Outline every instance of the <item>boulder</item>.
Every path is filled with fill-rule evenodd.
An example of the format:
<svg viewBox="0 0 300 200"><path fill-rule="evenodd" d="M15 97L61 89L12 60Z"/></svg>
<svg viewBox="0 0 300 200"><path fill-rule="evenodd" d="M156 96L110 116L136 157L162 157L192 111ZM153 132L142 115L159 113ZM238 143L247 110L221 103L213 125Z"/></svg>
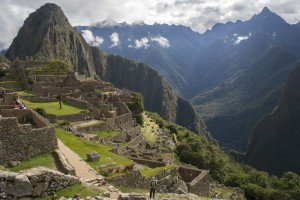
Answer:
<svg viewBox="0 0 300 200"><path fill-rule="evenodd" d="M189 192L188 193L188 188L186 182L182 180L179 180L178 184L177 193L182 194L188 194Z"/></svg>
<svg viewBox="0 0 300 200"><path fill-rule="evenodd" d="M29 196L32 194L32 187L30 182L27 176L23 175L19 174L21 175L16 175L15 180L8 184L7 184L5 189L3 190L6 192L14 196L20 197Z"/></svg>
<svg viewBox="0 0 300 200"><path fill-rule="evenodd" d="M100 157L98 152L93 151L88 153L87 154L87 160L91 162L95 162L99 161Z"/></svg>

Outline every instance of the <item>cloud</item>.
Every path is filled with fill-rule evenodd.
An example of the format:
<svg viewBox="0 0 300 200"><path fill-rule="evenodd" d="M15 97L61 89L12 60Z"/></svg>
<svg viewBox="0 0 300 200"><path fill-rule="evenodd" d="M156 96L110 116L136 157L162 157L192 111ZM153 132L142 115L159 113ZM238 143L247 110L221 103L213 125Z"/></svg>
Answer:
<svg viewBox="0 0 300 200"><path fill-rule="evenodd" d="M161 36L157 36L155 37L151 37L151 38L150 40L158 43L161 47L165 48L169 48L170 46L169 40L166 38Z"/></svg>
<svg viewBox="0 0 300 200"><path fill-rule="evenodd" d="M135 40L135 44L134 46L132 45L127 46L130 48L134 48L139 49L144 47L146 49L150 46L149 43L149 39L146 37L144 37L139 40Z"/></svg>
<svg viewBox="0 0 300 200"><path fill-rule="evenodd" d="M300 21L300 5L298 0L282 0L278 1L266 0L247 1L245 0L233 0L229 1L221 0L154 0L150 1L130 0L91 0L87 1L83 0L51 0L52 3L55 3L61 7L72 25L88 25L98 23L96 22L107 20L107 24L112 25L114 20L119 23L125 22L130 23L137 21L143 21L148 24L159 23L176 24L180 24L191 27L195 31L203 32L207 29L209 29L216 23L225 23L229 21L244 20L250 19L253 15L258 13L266 6L292 24L296 23ZM17 33L23 22L30 13L49 1L50 0L1 0L0 9L0 48L7 48Z"/></svg>
<svg viewBox="0 0 300 200"><path fill-rule="evenodd" d="M117 32L115 32L110 35L110 39L112 43L110 47L108 48L111 48L118 45L119 43L120 45L120 41L119 36Z"/></svg>
<svg viewBox="0 0 300 200"><path fill-rule="evenodd" d="M249 36L238 36L234 42L234 44L239 44L241 41L249 39Z"/></svg>
<svg viewBox="0 0 300 200"><path fill-rule="evenodd" d="M92 46L100 46L104 41L104 39L100 36L96 36L94 37L93 33L89 30L82 30L81 33L82 31L82 35L86 41L88 43Z"/></svg>

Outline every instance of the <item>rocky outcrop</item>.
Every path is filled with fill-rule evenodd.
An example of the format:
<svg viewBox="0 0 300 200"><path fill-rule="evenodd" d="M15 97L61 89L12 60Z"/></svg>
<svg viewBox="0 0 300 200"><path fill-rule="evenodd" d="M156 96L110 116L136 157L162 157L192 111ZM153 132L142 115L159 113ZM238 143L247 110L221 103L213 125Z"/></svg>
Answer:
<svg viewBox="0 0 300 200"><path fill-rule="evenodd" d="M177 96L164 78L156 71L144 64L135 62L131 60L118 56L106 56L99 48L91 47L87 44L83 38L70 24L60 7L54 4L47 3L29 16L25 21L23 26L19 31L17 36L6 53L6 57L13 61L16 57L25 60L27 56L31 56L35 59L43 60L56 59L61 59L73 65L75 70L82 74L94 76L110 82L120 88L126 88L135 91L141 92L144 96L145 108L150 111L159 113L165 119L170 120L184 126L193 127L191 130L199 133L205 128L200 125L193 125L198 123L198 117L195 117L195 112L190 103L184 106L190 108L186 110L192 111L189 117L189 122L181 122L182 117L177 117L178 110L182 110L181 105L177 105Z"/></svg>
<svg viewBox="0 0 300 200"><path fill-rule="evenodd" d="M7 172L5 171L0 173L0 190L2 191L0 199L13 199L26 198L30 199L36 197L43 196L52 195L52 193L60 190L74 184L79 183L79 178L70 175L66 175L59 172L42 167L34 168L20 173Z"/></svg>
<svg viewBox="0 0 300 200"><path fill-rule="evenodd" d="M265 116L256 126L249 145L246 157L247 163L258 169L266 171L273 174L280 175L287 171L290 171L300 173L300 163L299 159L300 153L300 126L299 122L300 118L300 64L299 61L291 73L287 83L286 84L284 90L284 94L280 101L279 105L273 110L273 112Z"/></svg>

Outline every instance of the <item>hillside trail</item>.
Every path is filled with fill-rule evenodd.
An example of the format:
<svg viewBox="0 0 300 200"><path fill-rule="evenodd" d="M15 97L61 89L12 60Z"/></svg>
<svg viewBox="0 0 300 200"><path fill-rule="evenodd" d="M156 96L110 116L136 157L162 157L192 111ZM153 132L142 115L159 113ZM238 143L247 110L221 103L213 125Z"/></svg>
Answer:
<svg viewBox="0 0 300 200"><path fill-rule="evenodd" d="M58 145L59 149L64 155L67 159L70 165L71 165L75 168L75 172L76 176L84 180L83 182L97 182L97 180L102 180L102 182L105 178L97 173L94 169L85 162L79 155L72 151L72 150L59 140L58 141ZM110 193L110 199L118 199L119 195L119 193L117 189L111 185L107 183L105 184L98 184L98 187L106 192Z"/></svg>

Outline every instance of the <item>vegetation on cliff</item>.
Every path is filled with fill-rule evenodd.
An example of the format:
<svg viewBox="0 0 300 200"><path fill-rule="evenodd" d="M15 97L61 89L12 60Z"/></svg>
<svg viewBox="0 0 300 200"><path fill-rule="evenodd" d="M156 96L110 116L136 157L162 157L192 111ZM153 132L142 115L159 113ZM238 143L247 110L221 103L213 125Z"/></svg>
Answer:
<svg viewBox="0 0 300 200"><path fill-rule="evenodd" d="M235 162L229 155L225 153L213 142L204 137L194 134L187 129L174 123L165 121L155 113L148 113L156 122L160 127L171 134L173 134L177 141L176 154L181 162L188 163L203 169L209 169L213 179L228 186L235 187L239 187L243 189L248 199L298 199L300 192L300 176L291 172L287 172L282 175L282 177L272 176L265 172L257 170L249 166Z"/></svg>

